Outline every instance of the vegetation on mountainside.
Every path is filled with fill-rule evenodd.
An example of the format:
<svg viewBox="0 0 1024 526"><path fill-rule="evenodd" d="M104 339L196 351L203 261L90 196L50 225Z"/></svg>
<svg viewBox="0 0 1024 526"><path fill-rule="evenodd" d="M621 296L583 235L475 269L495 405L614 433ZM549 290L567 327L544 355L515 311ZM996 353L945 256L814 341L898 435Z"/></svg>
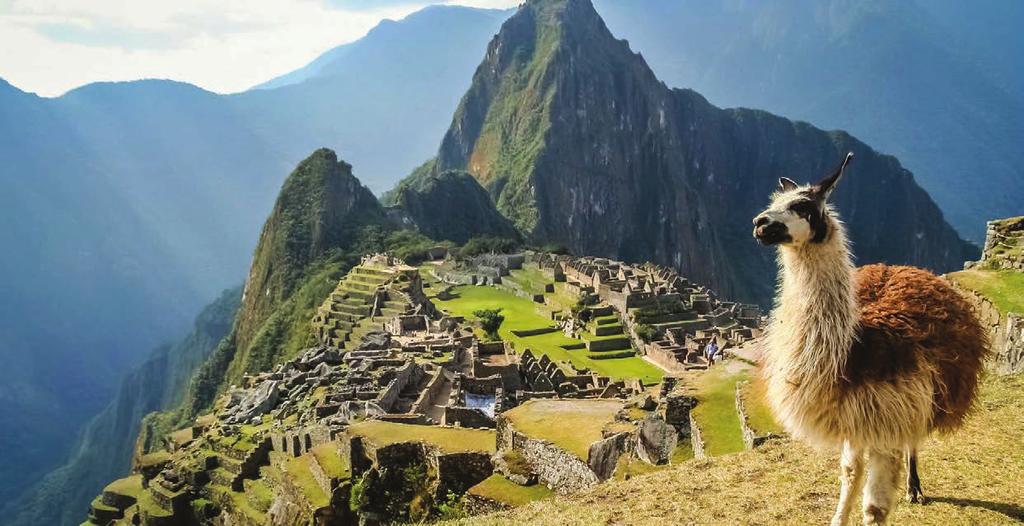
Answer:
<svg viewBox="0 0 1024 526"><path fill-rule="evenodd" d="M468 138L473 148L466 165L495 198L499 210L523 232L531 232L537 225L539 218L530 178L537 156L543 151L545 135L550 126L550 106L555 94L555 84L542 80L559 48L561 27L556 24L536 22L532 19L552 16L536 5L526 5L530 17L518 16L503 28L503 32L522 32L522 38L508 38L493 59L498 63L487 69L487 76L494 70L499 78L476 78L475 82L493 84L486 115L471 117L482 119L479 136ZM455 121L467 119L469 100L480 95L471 90L456 112Z"/></svg>
<svg viewBox="0 0 1024 526"><path fill-rule="evenodd" d="M508 254L517 250L520 245L515 239L490 236L478 236L470 239L461 247L457 251L456 256L462 258L469 258L483 254L493 253L500 254Z"/></svg>
<svg viewBox="0 0 1024 526"><path fill-rule="evenodd" d="M389 207L389 214L398 216L399 221L432 238L448 240L457 243L465 243L474 236L489 235L519 239L519 235L512 223L500 214L487 191L467 172L460 170L436 171L434 162L429 162L414 170L412 174L399 182L397 186L382 197L382 202Z"/></svg>
<svg viewBox="0 0 1024 526"><path fill-rule="evenodd" d="M401 180L395 187L381 195L380 200L381 204L386 207L397 206L400 198L406 189L410 189L415 191L419 191L423 189L429 176L435 172L436 162L436 157L428 160L413 170L410 175Z"/></svg>
<svg viewBox="0 0 1024 526"><path fill-rule="evenodd" d="M948 277L963 287L974 290L991 300L998 310L1004 314L1009 312L1024 313L1024 273L1011 270L988 270L972 269L949 274Z"/></svg>
<svg viewBox="0 0 1024 526"><path fill-rule="evenodd" d="M839 489L837 453L817 451L794 441L776 440L756 449L706 460L692 460L625 481L610 481L575 495L543 500L506 512L467 519L458 523L475 526L510 525L564 526L606 524L827 524L834 510ZM927 439L920 452L920 472L928 505L898 504L891 523L942 526L953 524L1013 525L1024 520L1024 458L1019 441L1024 434L1024 376L992 376L983 383L978 411L969 418L963 429L952 435Z"/></svg>
<svg viewBox="0 0 1024 526"><path fill-rule="evenodd" d="M599 374L617 379L628 378L638 378L648 385L660 382L664 372L637 356L600 360L590 359L582 348L584 341L568 337L558 330L532 336L517 336L515 332L539 329L553 326L551 320L539 314L535 303L496 287L460 286L452 289L452 297L448 299L434 299L437 306L453 315L469 318L475 310L502 308L506 318L498 332L501 339L511 343L518 352L528 348L536 355L544 354L554 361L568 361L576 367L589 369Z"/></svg>

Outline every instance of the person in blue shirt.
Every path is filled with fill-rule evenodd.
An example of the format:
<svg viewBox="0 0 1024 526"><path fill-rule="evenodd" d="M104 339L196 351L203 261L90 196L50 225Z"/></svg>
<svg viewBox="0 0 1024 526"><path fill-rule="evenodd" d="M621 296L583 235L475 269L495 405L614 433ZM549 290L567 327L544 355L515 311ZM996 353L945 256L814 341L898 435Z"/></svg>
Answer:
<svg viewBox="0 0 1024 526"><path fill-rule="evenodd" d="M713 365L715 360L720 356L718 347L715 339L712 339L706 347L705 350L705 355L710 365Z"/></svg>

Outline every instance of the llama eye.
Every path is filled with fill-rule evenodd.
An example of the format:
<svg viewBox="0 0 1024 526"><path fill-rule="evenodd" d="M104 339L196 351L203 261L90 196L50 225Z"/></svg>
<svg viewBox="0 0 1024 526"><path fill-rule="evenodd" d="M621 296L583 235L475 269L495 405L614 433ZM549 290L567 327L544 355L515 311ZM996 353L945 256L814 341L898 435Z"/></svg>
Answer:
<svg viewBox="0 0 1024 526"><path fill-rule="evenodd" d="M817 207L815 203L811 201L802 201L792 204L789 208L789 210L804 219L808 219L817 211Z"/></svg>

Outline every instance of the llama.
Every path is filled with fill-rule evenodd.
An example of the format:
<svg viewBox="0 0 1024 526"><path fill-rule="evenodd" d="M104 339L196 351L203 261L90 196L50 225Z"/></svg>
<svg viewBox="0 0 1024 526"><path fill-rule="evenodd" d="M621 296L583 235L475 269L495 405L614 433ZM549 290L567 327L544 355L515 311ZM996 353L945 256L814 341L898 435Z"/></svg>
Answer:
<svg viewBox="0 0 1024 526"><path fill-rule="evenodd" d="M835 172L814 185L800 185L784 177L771 199L771 205L754 219L754 236L762 245L777 246L780 275L775 305L765 337L764 368L768 402L778 420L794 437L819 447L840 449L840 497L832 525L847 525L854 497L863 487L862 510L864 524L884 524L895 504L903 460L908 461L907 496L912 503L924 500L917 471L917 447L932 431L949 432L958 428L976 400L980 372L987 350L984 331L966 301L944 281L926 271L910 267L873 264L855 270L845 228L828 200L854 154L849 153Z"/></svg>

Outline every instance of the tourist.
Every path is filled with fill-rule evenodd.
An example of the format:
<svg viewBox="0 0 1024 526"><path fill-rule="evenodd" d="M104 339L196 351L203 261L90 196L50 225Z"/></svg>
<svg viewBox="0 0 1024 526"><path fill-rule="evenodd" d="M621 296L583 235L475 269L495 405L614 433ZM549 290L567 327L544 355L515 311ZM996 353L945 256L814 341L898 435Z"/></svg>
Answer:
<svg viewBox="0 0 1024 526"><path fill-rule="evenodd" d="M716 356L718 353L718 347L714 338L708 344L705 349L705 355L710 365L714 364Z"/></svg>

